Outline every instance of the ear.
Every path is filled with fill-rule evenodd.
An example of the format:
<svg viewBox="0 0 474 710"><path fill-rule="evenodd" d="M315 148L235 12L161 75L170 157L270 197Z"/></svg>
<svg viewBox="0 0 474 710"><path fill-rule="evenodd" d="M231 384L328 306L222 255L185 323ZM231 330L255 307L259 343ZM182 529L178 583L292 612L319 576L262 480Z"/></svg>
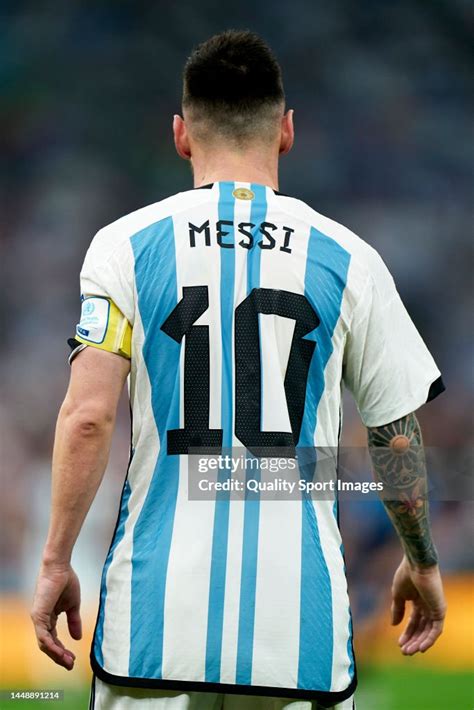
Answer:
<svg viewBox="0 0 474 710"><path fill-rule="evenodd" d="M294 112L291 108L281 119L281 127L280 144L279 151L280 155L284 155L288 153L291 149L293 145L294 139L294 129L293 116Z"/></svg>
<svg viewBox="0 0 474 710"><path fill-rule="evenodd" d="M174 115L173 120L173 131L175 147L178 154L182 159L189 160L191 157L191 152L189 140L184 119L178 115Z"/></svg>

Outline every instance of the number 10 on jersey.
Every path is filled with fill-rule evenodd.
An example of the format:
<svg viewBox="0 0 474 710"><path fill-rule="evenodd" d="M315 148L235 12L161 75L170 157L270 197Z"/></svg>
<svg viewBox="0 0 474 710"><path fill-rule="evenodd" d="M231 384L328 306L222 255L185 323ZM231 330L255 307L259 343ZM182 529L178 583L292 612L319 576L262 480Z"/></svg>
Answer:
<svg viewBox="0 0 474 710"><path fill-rule="evenodd" d="M305 339L321 322L306 296L288 291L255 287L235 309L234 327L235 385L235 434L242 444L256 455L292 455L299 439L303 417L309 368L316 344L314 340ZM194 325L209 307L208 286L183 287L182 298L161 326L161 330L178 343L185 337L184 370L184 428L167 431L167 451L168 455L187 454L190 448L198 448L202 453L219 451L222 447L223 429L209 429L210 391L210 348L209 325ZM273 315L295 320L295 326L284 381L285 395L292 432L261 431L261 368L266 366L261 360L259 314Z"/></svg>

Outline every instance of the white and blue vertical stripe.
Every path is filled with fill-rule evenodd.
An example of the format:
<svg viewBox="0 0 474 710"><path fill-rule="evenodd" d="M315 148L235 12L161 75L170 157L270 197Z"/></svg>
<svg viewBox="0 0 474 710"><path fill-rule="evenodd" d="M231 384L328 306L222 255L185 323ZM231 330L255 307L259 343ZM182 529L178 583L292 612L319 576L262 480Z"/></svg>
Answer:
<svg viewBox="0 0 474 710"><path fill-rule="evenodd" d="M229 494L224 491L218 493L215 505L208 608L207 612L206 669L205 678L207 682L219 683L220 679L224 610L229 514ZM220 248L220 297L222 356L221 399L221 426L223 430L223 446L229 453L232 446L233 416L233 301L235 274L235 237L233 227L227 228L229 232L225 239L227 244L232 244L234 248ZM233 222L235 199L232 194L235 183L219 183L218 219ZM231 476L231 472L223 466L219 471L218 479L223 482Z"/></svg>
<svg viewBox="0 0 474 710"><path fill-rule="evenodd" d="M260 504L258 492L244 501L244 521L242 551L241 580L237 650L236 682L245 685L252 685L252 671L255 613L256 584L258 568L259 509ZM260 185L251 184L250 188L254 194L249 221L256 226L252 228L253 244L247 255L247 295L260 286L260 270L262 251L258 246L258 225L265 221L267 205L266 194L266 188ZM260 480L259 470L253 468L248 471L246 479L252 478ZM248 452L246 456L253 456Z"/></svg>
<svg viewBox="0 0 474 710"><path fill-rule="evenodd" d="M309 372L305 407L299 445L303 449L302 456L310 459L305 474L316 475L318 465L312 466L311 451L316 444L315 440L318 406L325 387L325 369L333 350L332 337L339 317L350 259L350 255L332 239L312 227L310 234L306 263L305 284L305 295L318 313L320 324L307 338L314 338L316 345ZM300 622L300 645L298 675L298 688L318 687L327 690L331 690L334 645L333 628L335 621L333 616L331 583L327 563L322 549L315 508L320 504L303 494L302 505L301 597Z"/></svg>
<svg viewBox="0 0 474 710"><path fill-rule="evenodd" d="M124 595L129 595L129 634L128 665L120 673L131 678L174 679L212 683L230 683L325 691L339 689L342 675L350 682L354 667L349 612L344 630L333 631L340 623L335 612L334 567L340 564L328 559L335 512L327 526L326 509L304 496L300 503L279 502L272 508L257 495L245 501L231 501L228 493L219 493L213 505L190 504L185 495L186 457L166 455L166 431L179 428L183 394L182 344L174 341L159 328L181 299L187 276L193 268L203 284L219 278L214 315L220 318L218 342L211 340L220 352L219 402L211 402L211 411L219 413L225 453L234 445L234 313L236 304L260 286L303 292L318 314L321 325L306 337L317 343L310 368L299 450L314 448L327 373L334 351L334 334L338 326L351 256L337 241L308 225L306 235L296 228L292 240L300 261L298 277L291 273L293 256L259 248L259 225L264 221L280 224L291 218L278 212L278 199L270 189L256 184L248 185L254 194L245 221L253 224L253 246L244 255L233 227L226 224L225 242L234 248L219 248L215 243L215 220L237 223L245 208L234 197L235 182L222 182L203 192L203 204L198 215L190 210L189 220L199 226L206 218L206 197L209 201L212 246L204 245L204 233L198 234L195 253L187 247L186 217L170 215L136 232L131 238L134 261L137 308L143 334L141 353L149 387L151 422L143 421L142 428L153 427L157 443L147 487L139 503L134 502L134 481L126 479L116 531L104 568L99 616L94 639L94 656L100 667L109 667L104 639L108 627L104 623L110 586L121 582L113 577L116 550L125 544L130 573ZM274 613L287 614L287 626L280 618L279 635L284 630L293 643L272 636L271 612L264 609L271 586L260 577L274 565L284 574L282 562L286 555L293 557L290 604L286 609L284 585L276 596L283 606ZM186 575L180 584L179 541L201 555L191 573L201 575L194 603ZM187 655L186 644L174 644L172 624L183 624L176 635L180 640L193 633L193 614L205 619L191 645L193 654ZM288 516L296 532L280 550L272 549L272 529L279 530L275 538L282 542L281 529L285 522L278 516ZM339 672L335 657L340 639L344 638L344 670ZM233 585L236 609L229 611L227 599ZM222 466L217 475L222 482L231 476L231 471ZM317 462L305 468L306 474L317 477ZM262 382L262 419L268 395ZM145 435L135 455L152 440ZM238 558L230 556L230 548L241 547ZM234 620L231 631L225 626L231 616ZM271 664L274 653L284 661ZM293 576L297 560L299 565L298 580ZM229 569L230 558L240 569ZM251 476L258 479L260 473L253 468ZM133 512L135 524L126 527ZM113 621L113 608L106 613ZM264 357L273 357L267 347ZM288 674L284 675L286 653ZM286 584L282 575L278 585Z"/></svg>

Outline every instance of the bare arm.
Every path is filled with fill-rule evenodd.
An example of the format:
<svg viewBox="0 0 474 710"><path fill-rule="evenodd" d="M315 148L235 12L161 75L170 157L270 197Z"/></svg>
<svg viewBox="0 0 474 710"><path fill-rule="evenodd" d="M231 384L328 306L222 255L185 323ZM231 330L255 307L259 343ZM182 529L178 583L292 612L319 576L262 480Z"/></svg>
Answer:
<svg viewBox="0 0 474 710"><path fill-rule="evenodd" d="M442 631L446 607L438 564L438 555L431 536L427 490L426 464L420 427L415 414L412 413L387 425L368 429L368 444L376 479L384 484L383 503L400 539L405 555L395 575L393 585L392 623L396 625L403 619L406 600L412 600L413 608L409 623L399 642L402 652L410 656L419 651L423 652L432 646Z"/></svg>
<svg viewBox="0 0 474 710"><path fill-rule="evenodd" d="M102 479L107 464L118 402L129 370L129 361L117 355L90 347L80 353L72 363L69 388L58 417L53 454L52 477L52 499L49 531L45 546L31 614L40 648L57 663L72 670L75 657L57 638L56 619L61 612L66 612L70 635L77 640L81 637L80 594L79 582L70 564L72 551L82 525Z"/></svg>

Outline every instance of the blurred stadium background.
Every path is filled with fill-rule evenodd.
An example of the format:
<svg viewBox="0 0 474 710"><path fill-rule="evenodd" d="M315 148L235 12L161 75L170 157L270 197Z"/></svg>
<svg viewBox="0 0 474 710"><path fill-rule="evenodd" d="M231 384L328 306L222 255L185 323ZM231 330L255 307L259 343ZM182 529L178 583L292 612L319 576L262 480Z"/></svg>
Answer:
<svg viewBox="0 0 474 710"><path fill-rule="evenodd" d="M190 186L189 168L175 157L171 134L172 115L179 110L180 70L193 44L226 27L249 27L262 33L274 48L283 66L289 106L296 109L297 140L293 153L282 162L281 190L306 200L319 211L347 225L379 249L394 274L405 303L440 365L448 391L420 414L428 446L468 447L472 433L472 201L473 5L467 0L400 0L395 3L366 0L261 2L137 3L113 0L46 2L2 0L0 11L2 189L2 305L5 315L1 356L3 394L0 406L2 438L1 635L1 688L66 688L65 708L86 708L89 678L88 647L95 618L100 570L111 535L128 453L128 411L123 401L108 471L75 553L74 563L82 582L86 639L78 646L79 664L71 675L54 666L37 650L27 615L48 518L50 457L55 417L68 380L66 339L72 334L79 312L78 272L88 244L97 229L125 213ZM347 502L341 508L359 661L359 707L363 710L459 710L473 707L472 665L474 656L472 502L443 501L433 505L433 526L446 579L449 610L446 633L434 649L420 658L402 659L388 621L390 580L401 553L380 503ZM344 443L363 446L366 438L351 402L346 403Z"/></svg>

